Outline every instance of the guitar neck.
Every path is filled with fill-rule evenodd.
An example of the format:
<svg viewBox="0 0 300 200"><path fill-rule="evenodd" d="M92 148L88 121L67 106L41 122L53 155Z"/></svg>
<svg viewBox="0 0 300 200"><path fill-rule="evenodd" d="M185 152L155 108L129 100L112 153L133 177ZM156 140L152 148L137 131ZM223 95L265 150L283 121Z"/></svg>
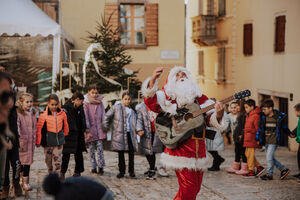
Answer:
<svg viewBox="0 0 300 200"><path fill-rule="evenodd" d="M196 117L207 112L208 111L214 109L215 103L211 105L199 110L200 111L197 111L193 113L193 117ZM229 102L235 99L235 97L233 96L229 96L231 97L226 98L221 101L220 102L224 104Z"/></svg>

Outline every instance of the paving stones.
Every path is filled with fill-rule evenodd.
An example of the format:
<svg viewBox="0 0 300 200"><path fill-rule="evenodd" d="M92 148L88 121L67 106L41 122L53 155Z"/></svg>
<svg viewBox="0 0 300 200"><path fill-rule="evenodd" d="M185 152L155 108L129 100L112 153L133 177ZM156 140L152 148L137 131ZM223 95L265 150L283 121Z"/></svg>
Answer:
<svg viewBox="0 0 300 200"><path fill-rule="evenodd" d="M300 193L300 185L292 175L297 173L296 153L288 151L286 148L278 148L276 154L276 158L283 164L291 170L291 174L287 176L285 180L279 180L279 171L275 168L274 181L263 181L258 178L248 179L241 176L226 173L225 168L230 167L234 157L234 151L233 146L226 146L226 150L220 153L226 160L221 166L221 171L217 172L210 172L206 171L204 174L202 188L196 199L220 200L225 199L235 200L246 199L252 200L259 199L299 199ZM144 173L149 167L145 157L138 155L135 156L135 170L137 178L132 180L127 173L124 178L120 179L115 178L118 172L117 163L117 153L108 151L105 151L106 166L104 169L104 175L99 175L90 173L88 155L84 152L85 166L85 171L82 175L86 176L103 184L113 192L116 200L136 200L140 199L147 200L170 200L176 195L178 188L178 183L174 171L169 171L171 177L159 177L155 180L146 180ZM52 197L45 194L42 189L42 182L47 173L47 169L44 160L43 148L37 148L35 152L34 162L31 168L30 176L30 181L33 187L33 191L29 192L24 196L15 199L53 199ZM265 152L256 151L257 159L266 168ZM74 157L71 156L70 165L65 177L72 176L74 167ZM159 159L157 155L157 164Z"/></svg>

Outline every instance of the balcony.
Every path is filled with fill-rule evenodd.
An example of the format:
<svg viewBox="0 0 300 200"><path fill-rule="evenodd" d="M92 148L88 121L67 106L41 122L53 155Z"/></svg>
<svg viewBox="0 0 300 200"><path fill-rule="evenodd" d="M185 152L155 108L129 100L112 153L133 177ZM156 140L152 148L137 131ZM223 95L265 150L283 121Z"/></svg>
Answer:
<svg viewBox="0 0 300 200"><path fill-rule="evenodd" d="M211 46L215 45L217 41L216 24L217 17L213 15L198 15L200 16L193 17L192 20L192 36L191 38L193 42L199 45L204 46Z"/></svg>

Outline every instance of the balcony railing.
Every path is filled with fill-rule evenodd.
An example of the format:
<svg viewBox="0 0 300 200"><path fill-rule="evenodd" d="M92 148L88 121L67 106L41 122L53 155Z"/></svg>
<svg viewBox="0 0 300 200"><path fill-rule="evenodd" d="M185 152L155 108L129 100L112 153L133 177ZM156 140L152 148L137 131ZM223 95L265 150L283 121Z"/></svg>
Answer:
<svg viewBox="0 0 300 200"><path fill-rule="evenodd" d="M192 20L192 38L191 38L193 42L200 45L207 46L215 45L217 40L216 25L216 23L217 17L213 15L198 15L200 16L193 17Z"/></svg>

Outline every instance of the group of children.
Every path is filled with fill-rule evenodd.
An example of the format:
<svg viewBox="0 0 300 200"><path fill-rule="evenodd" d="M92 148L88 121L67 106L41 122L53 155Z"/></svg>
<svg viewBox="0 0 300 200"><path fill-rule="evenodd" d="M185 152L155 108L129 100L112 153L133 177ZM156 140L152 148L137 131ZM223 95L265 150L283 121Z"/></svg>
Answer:
<svg viewBox="0 0 300 200"><path fill-rule="evenodd" d="M142 154L146 155L147 160L149 163L149 169L145 174L148 179L155 179L156 170L155 163L155 153L161 153L163 150L163 146L155 133L154 120L156 114L152 112L142 103L136 106L137 113L130 107L131 99L129 92L124 92L120 101L115 103L106 113L102 101L103 97L99 93L96 85L89 85L88 93L84 96L81 92L75 92L67 103L60 108L58 95L52 94L48 97L46 109L39 114L37 119L37 114L33 108L33 96L28 93L24 93L20 94L17 102L17 124L19 137L20 175L21 179L20 184L24 191L28 191L33 190L29 182L30 167L33 161L35 147L44 147L45 161L49 174L54 173L59 174L60 179L64 180L68 167L71 153L75 156L75 167L73 176L78 178L84 170L83 152L87 151L86 147L88 147L90 160L92 168L90 172L102 175L104 171L105 162L103 148L103 139L106 138L107 132L111 130L111 150L118 152L118 161L119 173L116 178L121 178L125 176L126 169L124 153L128 151L129 159L128 171L130 177L135 178L134 163L134 152L136 152L138 147L137 135L140 136ZM168 176L163 170L160 174Z"/></svg>
<svg viewBox="0 0 300 200"><path fill-rule="evenodd" d="M285 134L291 137L297 137L296 140L300 144L300 118L297 131L291 132L287 125L287 115L275 109L274 108L274 102L269 99L263 102L260 108L256 106L255 101L249 98L247 101L233 102L230 105L231 112L228 116L228 118L235 146L235 158L231 168L226 169L227 172L242 175L246 177L259 177L263 180L272 180L273 176L274 166L280 170L280 180L284 179L290 172L290 170L280 163L275 157L276 148L284 144L283 138ZM255 149L263 147L261 146L265 146L267 165L267 173L263 174L265 170L257 160L255 156ZM300 108L300 104L296 104L295 109L297 117L300 117ZM298 158L299 172L300 170L300 166L299 149L298 151ZM295 175L300 183L300 174Z"/></svg>

